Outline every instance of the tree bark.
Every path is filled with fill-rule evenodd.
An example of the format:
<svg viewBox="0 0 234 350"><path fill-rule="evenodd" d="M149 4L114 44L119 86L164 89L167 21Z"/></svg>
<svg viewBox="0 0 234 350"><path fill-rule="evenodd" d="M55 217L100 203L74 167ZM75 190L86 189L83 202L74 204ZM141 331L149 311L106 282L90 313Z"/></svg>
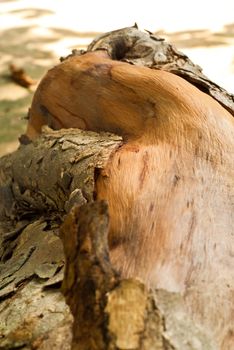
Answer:
<svg viewBox="0 0 234 350"><path fill-rule="evenodd" d="M1 259L2 263L1 278L1 318L7 320L1 330L0 349L10 349L20 347L24 349L69 349L72 342L72 349L162 349L216 349L209 335L191 320L187 315L180 295L163 291L148 292L146 286L139 281L131 279L122 280L110 264L107 239L108 223L108 210L106 202L93 202L95 168L103 167L111 153L122 143L121 138L108 134L98 134L76 130L47 131L35 142L21 147L15 152L2 158L0 182L1 202L7 205L1 207L1 238L2 242ZM64 247L66 263L65 276L62 289L74 317L73 328L73 335L71 335L72 318L59 290L63 276L64 257L61 242L58 236L60 223L64 215L75 204L62 227L61 234ZM69 180L64 186L64 178L69 172ZM10 302L13 295L15 302ZM48 171L51 176L47 177Z"/></svg>
<svg viewBox="0 0 234 350"><path fill-rule="evenodd" d="M72 349L145 349L232 349L233 333L231 311L231 295L233 291L233 278L230 255L220 257L219 263L225 269L216 272L221 279L211 280L207 269L194 277L198 283L187 283L185 295L156 289L150 292L143 282L132 279L122 279L110 263L108 243L109 214L106 202L96 200L97 180L101 168L103 178L108 177L107 164L113 164L117 151L125 147L121 137L112 134L87 132L76 129L53 131L45 128L45 133L32 143L22 145L18 151L0 159L0 196L1 282L0 286L1 316L5 321L1 326L0 349L22 348L27 349L68 349L72 343ZM134 27L105 34L89 45L88 52L106 50L110 58L128 63L171 72L181 76L214 98L234 115L233 96L202 75L201 69L173 47L150 33L141 33ZM217 212L217 207L223 203L222 213L227 220L217 224L217 230L223 228L223 242L213 243L214 250L225 252L231 241L226 230L230 225L227 217L231 206L232 188L231 146L223 141L219 144L216 137L224 132L229 137L230 130L219 120L211 131L208 117L204 126L197 130L195 124L184 124L185 128L175 129L169 125L168 130L173 133L176 129L175 141L183 132L196 131L192 136L196 135L195 154L191 163L187 152L182 160L186 170L194 170L196 183L202 184L201 196L204 196L206 186L211 189L211 194L221 191L220 203L211 203L208 212ZM36 97L29 114L34 117L28 122L33 126L41 118L38 125L47 124L54 128L61 128L60 121L74 121L74 113L66 106L54 104L53 96L44 90L43 98L55 108L61 108L57 119ZM72 336L71 331L72 317L59 291L64 271L64 260L66 260L65 276L62 289L74 319ZM177 190L178 186L186 177L175 175L173 179L173 192ZM198 247L204 254L213 237L209 238L207 246L202 235ZM108 73L108 79L112 78L104 65L96 65L97 73ZM142 182L147 175L147 159L143 156ZM217 341L209 330L215 326L222 334ZM59 234L60 224L70 211L61 230L65 258ZM44 88L49 87L50 77L36 93L39 97ZM197 193L196 188L184 183L187 192ZM192 233L197 223L193 214L190 227ZM219 187L208 186L217 176ZM141 151L133 144L130 152L137 154ZM200 323L191 319L197 313L201 319ZM154 159L161 159L162 153L154 153ZM230 121L225 113L221 114L224 122ZM61 69L58 79L67 78ZM184 210L190 210L193 204L192 199ZM156 105L145 98L151 109ZM81 56L83 52L74 52L71 56ZM135 100L129 107L134 108L139 100ZM221 327L214 318L215 314L221 321ZM159 141L168 144L159 133ZM74 103L77 90L69 101ZM90 74L97 74L91 65ZM143 112L149 113L147 103L146 110L141 106ZM100 81L105 86L106 81L100 76ZM205 177L200 175L205 165ZM213 266L208 257L208 267ZM119 103L124 105L123 100L119 98ZM209 217L204 210L204 218ZM152 184L155 178L151 173ZM63 93L73 91L64 89ZM53 70L59 71L60 65ZM75 75L80 72L75 68ZM28 141L24 136L21 141ZM58 84L60 92L62 85ZM190 237L188 243L194 240ZM204 283L202 273L206 278ZM200 261L195 262L199 267Z"/></svg>
<svg viewBox="0 0 234 350"><path fill-rule="evenodd" d="M176 293L172 293L162 290L148 291L145 285L138 280L121 278L110 264L107 238L108 232L108 208L106 203L102 201L87 204L73 208L61 228L61 233L66 259L66 268L63 283L63 292L74 317L72 349L94 350L121 349L147 350L154 349L163 350L216 349L215 344L205 331L198 326L187 314L181 296Z"/></svg>
<svg viewBox="0 0 234 350"><path fill-rule="evenodd" d="M19 347L25 349L58 349L65 350L70 348L72 317L60 292L60 286L63 278L64 264L64 256L62 244L59 235L59 228L62 218L74 204L81 204L93 201L95 168L103 167L112 151L120 145L122 139L116 135L88 133L76 130L62 131L55 132L48 130L43 136L35 142L21 147L15 152L0 159L0 187L1 205L0 209L1 269L0 291L1 307L1 328L0 349L11 349Z"/></svg>
<svg viewBox="0 0 234 350"><path fill-rule="evenodd" d="M15 152L0 159L1 227L1 313L1 318L6 321L1 330L0 348L5 349L19 348L30 349L73 349L159 349L214 349L212 341L186 314L180 295L163 291L148 292L146 286L139 281L131 279L122 280L109 261L109 252L107 240L108 224L108 208L106 202L93 202L95 169L105 165L110 155L122 142L120 137L109 134L99 134L77 130L57 131L45 130L44 134L35 142L21 147ZM64 256L59 234L59 227L64 214L73 207L62 226L61 233L65 253L66 265L65 275L62 289L74 317L74 321L60 293L59 288L63 278ZM73 335L70 333L73 321Z"/></svg>

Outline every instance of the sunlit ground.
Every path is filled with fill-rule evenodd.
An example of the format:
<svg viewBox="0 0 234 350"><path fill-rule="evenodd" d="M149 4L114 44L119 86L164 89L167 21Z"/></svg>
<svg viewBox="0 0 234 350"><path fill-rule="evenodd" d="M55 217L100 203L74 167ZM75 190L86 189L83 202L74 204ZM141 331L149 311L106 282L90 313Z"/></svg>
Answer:
<svg viewBox="0 0 234 350"><path fill-rule="evenodd" d="M214 81L229 91L234 93L234 0L225 0L221 2L198 0L194 1L182 0L162 2L152 1L121 1L101 0L97 1L47 0L34 1L30 0L4 0L0 1L0 155L16 147L18 136L24 131L25 125L23 118L27 113L33 93L33 89L28 90L10 82L7 76L9 63L13 62L17 65L25 68L32 77L38 80L53 65L57 63L59 57L68 55L73 48L85 48L95 35L99 33L133 25L136 21L140 28L149 30L157 33L173 43L196 63L203 67L204 73Z"/></svg>

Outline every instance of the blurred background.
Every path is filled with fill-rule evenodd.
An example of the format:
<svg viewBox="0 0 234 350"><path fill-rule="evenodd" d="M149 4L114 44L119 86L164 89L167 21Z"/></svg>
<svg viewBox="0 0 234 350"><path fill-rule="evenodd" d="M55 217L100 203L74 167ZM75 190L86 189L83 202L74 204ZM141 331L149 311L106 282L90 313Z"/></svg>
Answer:
<svg viewBox="0 0 234 350"><path fill-rule="evenodd" d="M200 65L207 76L230 92L234 93L234 0L223 0L218 2L211 0L198 0L194 1L184 0L158 2L149 0L140 1L124 0L113 1L109 0L90 1L60 0L42 0L38 2L30 0L0 0L0 156L17 148L19 135L24 132L26 123L25 117L30 106L32 97L38 83L47 70L59 62L59 57L68 55L75 48L85 48L95 36L103 32L109 31L133 25L136 21L140 29L147 29L165 38L190 57L195 63ZM9 65L13 64L23 69L37 83L27 88L21 86L10 80Z"/></svg>

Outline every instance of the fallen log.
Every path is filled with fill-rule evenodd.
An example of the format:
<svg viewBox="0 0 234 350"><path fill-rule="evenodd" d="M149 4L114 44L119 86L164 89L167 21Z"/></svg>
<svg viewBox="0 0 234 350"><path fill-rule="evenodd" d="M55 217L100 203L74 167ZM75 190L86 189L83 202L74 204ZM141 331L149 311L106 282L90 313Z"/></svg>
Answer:
<svg viewBox="0 0 234 350"><path fill-rule="evenodd" d="M200 68L166 44L149 34L141 33L135 27L118 31L109 33L91 43L86 53L72 55L47 73L36 91L30 112L27 136L33 138L40 133L41 125L46 124L53 128L74 127L86 130L114 132L122 136L124 143L112 156L104 170L100 172L96 182L96 198L108 200L110 214L109 241L111 263L124 277L139 277L151 288L159 288L182 293L188 309L193 317L210 329L223 349L233 342L232 327L233 319L231 305L234 281L232 266L233 229L234 141L233 96L225 93L202 75ZM187 68L186 79L195 83L201 90L171 72L181 75ZM222 327L217 321L217 317L222 320ZM175 63L168 64L172 56Z"/></svg>
<svg viewBox="0 0 234 350"><path fill-rule="evenodd" d="M106 131L122 135L123 143L118 138L102 166L92 166L89 197L82 189L84 184L81 173L71 178L67 168L56 164L56 158L60 159L61 147L57 153L48 152L42 167L40 157L35 163L32 151L26 151L30 163L35 165L31 183L25 175L25 158L21 159L18 174L13 176L11 161L2 173L4 182L10 177L10 186L3 186L4 208L2 212L10 220L24 217L19 210L27 200L31 209L31 220L34 214L57 213L55 221L76 203L85 206L77 209L69 224L62 229L67 265L64 286L64 291L75 319L73 331L73 348L124 348L149 349L157 343L163 349L197 349L232 349L234 345L232 304L234 280L232 265L233 233L233 158L234 142L233 97L204 77L200 69L183 55L150 34L143 35L135 28L128 28L121 31L107 34L90 45L87 53L75 53L47 73L36 91L30 111L27 135L22 141L39 136L43 124L55 129L75 127L98 132ZM186 330L193 341L183 340L177 344L173 335L168 344L163 333L167 316L153 312L151 316L160 320L157 326L154 321L144 328L149 316L146 305L154 305L154 311L159 308L146 289L163 289L171 301L171 294L179 293L182 299L182 319L186 313L193 321L191 329L203 328L197 339ZM115 288L122 283L118 274L123 278L140 278L142 282L123 282L123 296L126 285L140 297L133 303L140 321L133 326L131 334L140 333L139 337L133 337L128 346L120 325L106 324L106 317L117 318L116 313L109 312L107 293L119 295ZM83 204L95 200L108 200L110 221L107 226L106 211L97 205L94 216L90 206ZM100 243L106 252L107 230L111 267L98 248ZM51 170L52 185L45 192L45 176L37 173L38 169L49 175ZM86 321L85 309L98 318L98 325L92 324L92 316ZM86 290L86 275L92 279L87 281L97 287ZM175 302L175 309L167 307L169 320L178 306ZM104 268L100 276L95 274L97 266ZM103 241L93 240L94 233L103 237ZM72 139L77 135L86 135L77 130L72 132ZM16 201L7 199L13 193L19 196ZM100 227L103 219L108 228ZM86 143L80 154L86 154ZM19 188L14 183L22 178ZM78 220L83 214L82 228ZM159 329L157 337L151 329ZM171 73L183 75L188 81ZM129 309L128 296L124 305ZM66 162L67 157L61 157L61 163ZM76 245L82 237L85 243ZM172 330L176 338L180 331ZM15 205L23 195L20 206ZM149 48L149 40L156 45ZM148 343L142 343L142 339L150 339ZM162 305L171 305L163 299ZM67 131L57 131L60 136ZM140 312L138 305L144 301ZM34 145L23 146L28 150ZM77 321L85 327L77 327ZM43 210L38 212L38 203ZM76 185L69 189L74 180ZM125 325L131 322L126 318ZM40 145L43 139L36 141ZM48 151L47 143L44 152Z"/></svg>
<svg viewBox="0 0 234 350"><path fill-rule="evenodd" d="M1 203L6 205L1 207L1 281L0 285L1 319L6 321L1 325L0 349L18 348L47 350L56 349L64 350L73 349L149 349L153 347L159 349L215 349L216 345L210 334L189 317L180 294L159 290L148 292L144 283L133 279L122 279L110 264L108 242L108 208L106 202L94 201L95 169L104 167L111 153L122 144L122 140L118 136L73 130L52 131L45 128L45 133L33 143L22 146L15 152L0 159L0 183ZM72 311L71 315L59 290L63 277L65 258L66 267L62 290ZM72 208L60 231L64 247L65 257L59 237L59 227L64 215ZM69 172L69 181L63 179L68 177Z"/></svg>

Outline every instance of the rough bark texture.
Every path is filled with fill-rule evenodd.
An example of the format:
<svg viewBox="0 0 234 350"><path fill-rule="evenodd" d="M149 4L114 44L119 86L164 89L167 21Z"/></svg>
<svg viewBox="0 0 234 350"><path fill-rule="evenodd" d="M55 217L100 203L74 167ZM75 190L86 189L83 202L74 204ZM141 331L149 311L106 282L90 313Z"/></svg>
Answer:
<svg viewBox="0 0 234 350"><path fill-rule="evenodd" d="M23 146L15 152L0 159L0 182L1 206L0 211L1 223L0 230L1 248L0 252L1 262L0 296L1 302L0 349L11 349L15 348L32 349L58 349L65 350L70 348L72 317L59 289L63 278L64 255L62 245L58 233L59 226L64 215L75 204L82 204L93 200L94 184L94 169L104 165L112 151L120 145L121 141L120 137L108 134L85 133L77 130L54 132L48 131L34 143Z"/></svg>
<svg viewBox="0 0 234 350"><path fill-rule="evenodd" d="M94 180L95 168L103 167L110 155L122 142L118 136L73 130L52 132L48 130L35 142L21 147L18 151L1 159L0 189L1 195L1 295L1 332L0 349L11 349L15 348L48 350L55 349L68 350L71 345L71 329L73 319L59 290L63 277L64 255L58 231L61 219L71 205L75 205L62 227L61 232L66 259L65 278L63 284L63 292L74 316L72 348L77 349L197 349L215 349L212 345L212 340L187 316L179 294L157 291L149 293L142 282L134 280L122 280L110 265L107 240L108 224L108 210L105 202L93 202ZM63 175L69 173L69 183L62 187ZM46 176L49 171L51 176Z"/></svg>
<svg viewBox="0 0 234 350"><path fill-rule="evenodd" d="M148 350L153 349L164 350L215 349L216 347L205 331L200 328L188 317L180 295L160 290L148 292L146 286L138 280L130 279L121 279L110 264L107 239L108 229L108 210L105 202L94 202L73 209L66 219L62 227L61 232L66 258L66 269L63 284L63 292L74 316L72 349L92 350L123 349Z"/></svg>
<svg viewBox="0 0 234 350"><path fill-rule="evenodd" d="M0 349L10 349L20 347L24 349L68 349L71 341L71 316L58 289L63 276L64 257L58 231L63 216L76 204L61 230L67 263L63 291L74 317L72 347L76 349L216 349L217 342L210 338L209 330L215 329L220 347L225 350L232 349L233 340L232 313L233 276L231 262L230 208L232 204L232 145L230 141L232 130L229 115L218 103L214 110L223 117L223 121L207 118L197 125L196 102L188 115L175 104L171 113L185 124L176 124L176 128L165 122L167 114L161 119L159 108L157 123L162 127L150 140L146 131L146 139L138 144L124 145L118 136L73 130L49 131L33 143L23 146L16 152L0 160L1 280L1 315L4 321L1 325ZM159 290L149 293L143 283L129 279L121 280L109 262L107 243L108 216L106 203L94 201L97 185L95 169L104 167L118 161L119 147L120 153L130 155L125 164L132 172L138 161L142 171L141 182L151 179L153 185L169 174L169 181L158 187L170 191L160 197L159 205L168 195L173 211L168 210L169 218L161 222L161 232L165 223L175 222L170 213L174 213L185 192L197 195L198 200L193 211L194 197L186 199L180 218L188 211L191 216L190 229L187 241L181 245L182 252L197 236L191 236L200 224L204 235L198 237L197 247L203 258L195 260L194 266L198 269L205 260L207 270L191 270L190 280L186 282L186 291L183 301L178 294ZM92 103L99 102L90 100L90 91L96 96L95 84L102 87L109 83L120 105L125 107L124 92L129 93L130 113L126 114L133 123L138 111L141 117L151 113L158 105L144 96L148 84L139 93L137 84L129 91L114 85L112 79L122 78L121 74L112 77L113 60L121 60L130 64L170 71L183 77L214 98L233 114L233 96L203 76L201 69L170 45L149 33L141 33L134 27L105 34L90 45L87 51L106 50L109 55L109 61L103 65L101 56L93 55L98 63L90 69L79 72L76 57L72 57L67 66L71 68L76 64L74 71L67 69L69 80L62 68L52 85L50 75L62 66L55 67L41 84L30 112L34 119L30 124L36 123L40 115L39 126L46 124L59 129L68 120L68 127L77 120L86 126L76 109L78 94L86 86L87 94L79 99L78 106L90 112ZM209 237L203 240L212 225L207 223L204 228L201 223L209 221L209 216L196 217L196 211L202 212L201 204L204 197L211 198L208 208L216 226L214 243ZM185 146L184 156L179 164L173 142L179 140L179 149ZM176 171L166 166L168 160L161 155L175 156ZM186 254L178 255L178 279L185 263ZM134 130L136 124L128 125L124 120L124 124L115 126L113 132L130 125L129 135ZM191 315L199 315L203 330L190 319L188 309ZM149 167L147 161L149 153L160 162ZM118 104L112 119L121 122L125 114L119 116ZM61 85L57 79L70 84L71 90L65 88L61 92ZM120 179L119 190L125 203L125 190ZM91 86L80 84L83 72ZM170 250L164 241L165 262L169 256ZM101 129L109 120L102 121L100 116L100 124L95 130ZM54 115L46 105L48 101L58 114ZM167 273L165 280L174 279L174 274ZM179 228L185 227L188 221L185 217ZM222 205L221 219L215 214ZM139 100L143 95L145 106L139 105ZM74 111L66 105L68 101L75 106ZM105 170L101 173L104 180L109 176ZM165 109L169 103L164 90ZM188 249L193 264L194 251ZM74 52L72 56L80 56L82 52ZM115 105L105 107L112 112ZM213 108L213 101L204 99ZM169 197L173 193L179 193L178 197ZM48 86L52 89L50 94L45 90ZM189 90L188 83L188 91L201 96L194 90ZM149 175L149 169L158 169ZM150 147L156 139L158 144ZM58 100L58 92L63 95ZM142 154L142 159L134 158ZM184 299L189 307L185 308ZM114 171L121 162L117 162ZM160 177L160 170L165 172Z"/></svg>
<svg viewBox="0 0 234 350"><path fill-rule="evenodd" d="M63 290L74 317L72 349L202 349L214 349L211 339L194 323L186 316L181 297L177 294L160 291L149 294L143 283L133 280L121 280L109 263L107 239L108 215L107 206L104 202L84 203L93 201L94 168L103 167L111 152L121 144L121 139L117 136L84 132L77 130L54 132L48 131L34 143L21 147L18 151L1 159L1 169L0 186L2 199L1 203L8 203L7 207L2 206L1 215L2 232L1 273L1 320L2 318L0 348L5 349L20 348L27 349L60 349L65 350L70 348L72 318L59 290L63 275L64 259L61 242L57 235L60 219L72 204L79 205L68 216L61 230L67 263ZM50 168L49 184L54 191L50 191L40 180L47 166ZM69 183L61 193L61 179L69 168ZM77 197L71 195L76 189ZM80 183L74 187L74 180ZM16 229L12 230L16 222ZM72 197L72 203L68 204Z"/></svg>
<svg viewBox="0 0 234 350"><path fill-rule="evenodd" d="M25 215L38 215L41 213L53 213L58 214L69 210L75 200L81 204L92 199L94 184L94 168L103 167L104 163L108 158L111 151L117 148L121 141L120 137L113 135L90 133L83 132L77 129L67 131L47 132L38 140L26 146L22 145L18 151L2 158L0 166L1 196L0 218L23 219ZM77 191L82 188L82 192Z"/></svg>

